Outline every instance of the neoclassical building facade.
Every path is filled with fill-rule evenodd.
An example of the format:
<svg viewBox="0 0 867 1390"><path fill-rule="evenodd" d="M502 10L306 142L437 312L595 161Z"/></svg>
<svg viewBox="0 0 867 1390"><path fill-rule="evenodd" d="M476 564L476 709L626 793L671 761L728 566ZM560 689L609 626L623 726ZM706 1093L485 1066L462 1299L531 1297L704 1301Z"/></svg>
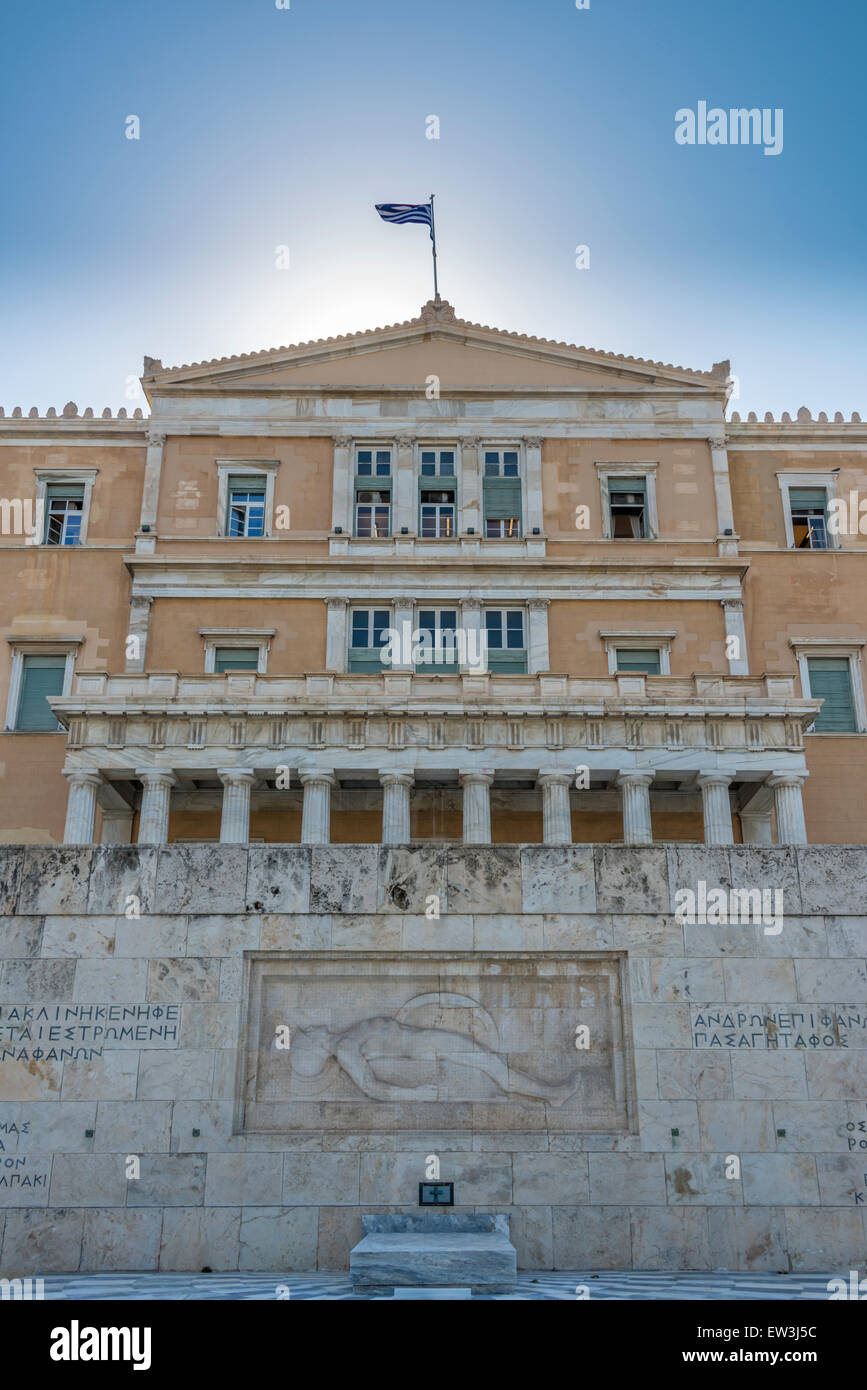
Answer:
<svg viewBox="0 0 867 1390"><path fill-rule="evenodd" d="M798 844L867 841L867 815L859 795L867 733L861 654L867 634L861 609L865 539L856 526L867 439L861 420L725 418L731 380L727 361L703 372L569 346L465 323L442 301L402 325L173 369L146 357L142 382L151 414L9 413L1 416L4 724L0 839L8 843L325 842L610 843ZM853 525L838 525L841 500Z"/></svg>

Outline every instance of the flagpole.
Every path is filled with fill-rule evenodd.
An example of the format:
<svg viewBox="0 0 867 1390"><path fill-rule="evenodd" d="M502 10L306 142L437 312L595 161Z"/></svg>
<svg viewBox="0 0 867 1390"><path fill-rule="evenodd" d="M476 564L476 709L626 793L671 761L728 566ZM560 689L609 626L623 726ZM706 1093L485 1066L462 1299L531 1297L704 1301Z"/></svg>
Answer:
<svg viewBox="0 0 867 1390"><path fill-rule="evenodd" d="M430 198L431 208L431 225L432 247L435 303L439 303L439 296L437 278L437 261L436 242L434 212L434 194L432 193Z"/></svg>

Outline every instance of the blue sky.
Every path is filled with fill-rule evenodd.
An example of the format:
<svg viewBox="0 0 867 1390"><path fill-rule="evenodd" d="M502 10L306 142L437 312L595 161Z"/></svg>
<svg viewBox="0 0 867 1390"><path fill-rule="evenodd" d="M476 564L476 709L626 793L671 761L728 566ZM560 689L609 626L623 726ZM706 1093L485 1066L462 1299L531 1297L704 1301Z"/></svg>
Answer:
<svg viewBox="0 0 867 1390"><path fill-rule="evenodd" d="M387 226L372 210L376 201L421 201L436 192L440 289L463 319L701 369L729 356L740 383L736 410L867 410L865 383L865 190L861 99L867 8L860 0L813 7L800 0L730 0L724 7L681 0L594 0L583 11L571 0L292 0L288 10L269 0L44 1L7 12L0 111L3 133L5 214L0 219L0 403L7 407L142 405L126 392L146 353L170 365L372 327L412 317L431 293L430 245L425 228ZM698 104L784 109L784 150L768 157L759 146L681 146L674 139L676 110ZM140 140L124 138L128 115L141 119ZM590 246L590 268L575 268L577 245ZM440 139L425 136L429 115L439 116ZM289 246L289 269L276 267L279 246Z"/></svg>

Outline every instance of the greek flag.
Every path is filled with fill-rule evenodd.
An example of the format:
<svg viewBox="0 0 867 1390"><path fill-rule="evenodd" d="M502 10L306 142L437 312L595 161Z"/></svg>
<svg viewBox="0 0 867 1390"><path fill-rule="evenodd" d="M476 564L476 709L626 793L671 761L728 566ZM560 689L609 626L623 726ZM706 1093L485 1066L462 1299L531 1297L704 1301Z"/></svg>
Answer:
<svg viewBox="0 0 867 1390"><path fill-rule="evenodd" d="M428 225L433 240L433 230L432 207L430 203L420 205L400 204L379 204L374 205L381 218L386 221L399 224L412 223L418 223Z"/></svg>

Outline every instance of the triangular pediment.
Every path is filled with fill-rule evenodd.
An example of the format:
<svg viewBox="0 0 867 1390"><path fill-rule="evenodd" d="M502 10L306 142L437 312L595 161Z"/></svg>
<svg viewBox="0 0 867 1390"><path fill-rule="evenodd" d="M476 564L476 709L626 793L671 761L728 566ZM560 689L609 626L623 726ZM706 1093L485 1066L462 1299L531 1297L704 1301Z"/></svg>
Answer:
<svg viewBox="0 0 867 1390"><path fill-rule="evenodd" d="M301 388L423 388L430 377L437 377L440 391L504 388L584 388L590 390L673 390L718 393L724 386L729 363L718 363L711 372L699 372L679 366L626 357L469 323L457 318L449 304L431 302L424 306L419 317L400 324L350 335L166 369L158 362L146 357L143 384L149 397L154 393L200 390L228 394L270 393Z"/></svg>

